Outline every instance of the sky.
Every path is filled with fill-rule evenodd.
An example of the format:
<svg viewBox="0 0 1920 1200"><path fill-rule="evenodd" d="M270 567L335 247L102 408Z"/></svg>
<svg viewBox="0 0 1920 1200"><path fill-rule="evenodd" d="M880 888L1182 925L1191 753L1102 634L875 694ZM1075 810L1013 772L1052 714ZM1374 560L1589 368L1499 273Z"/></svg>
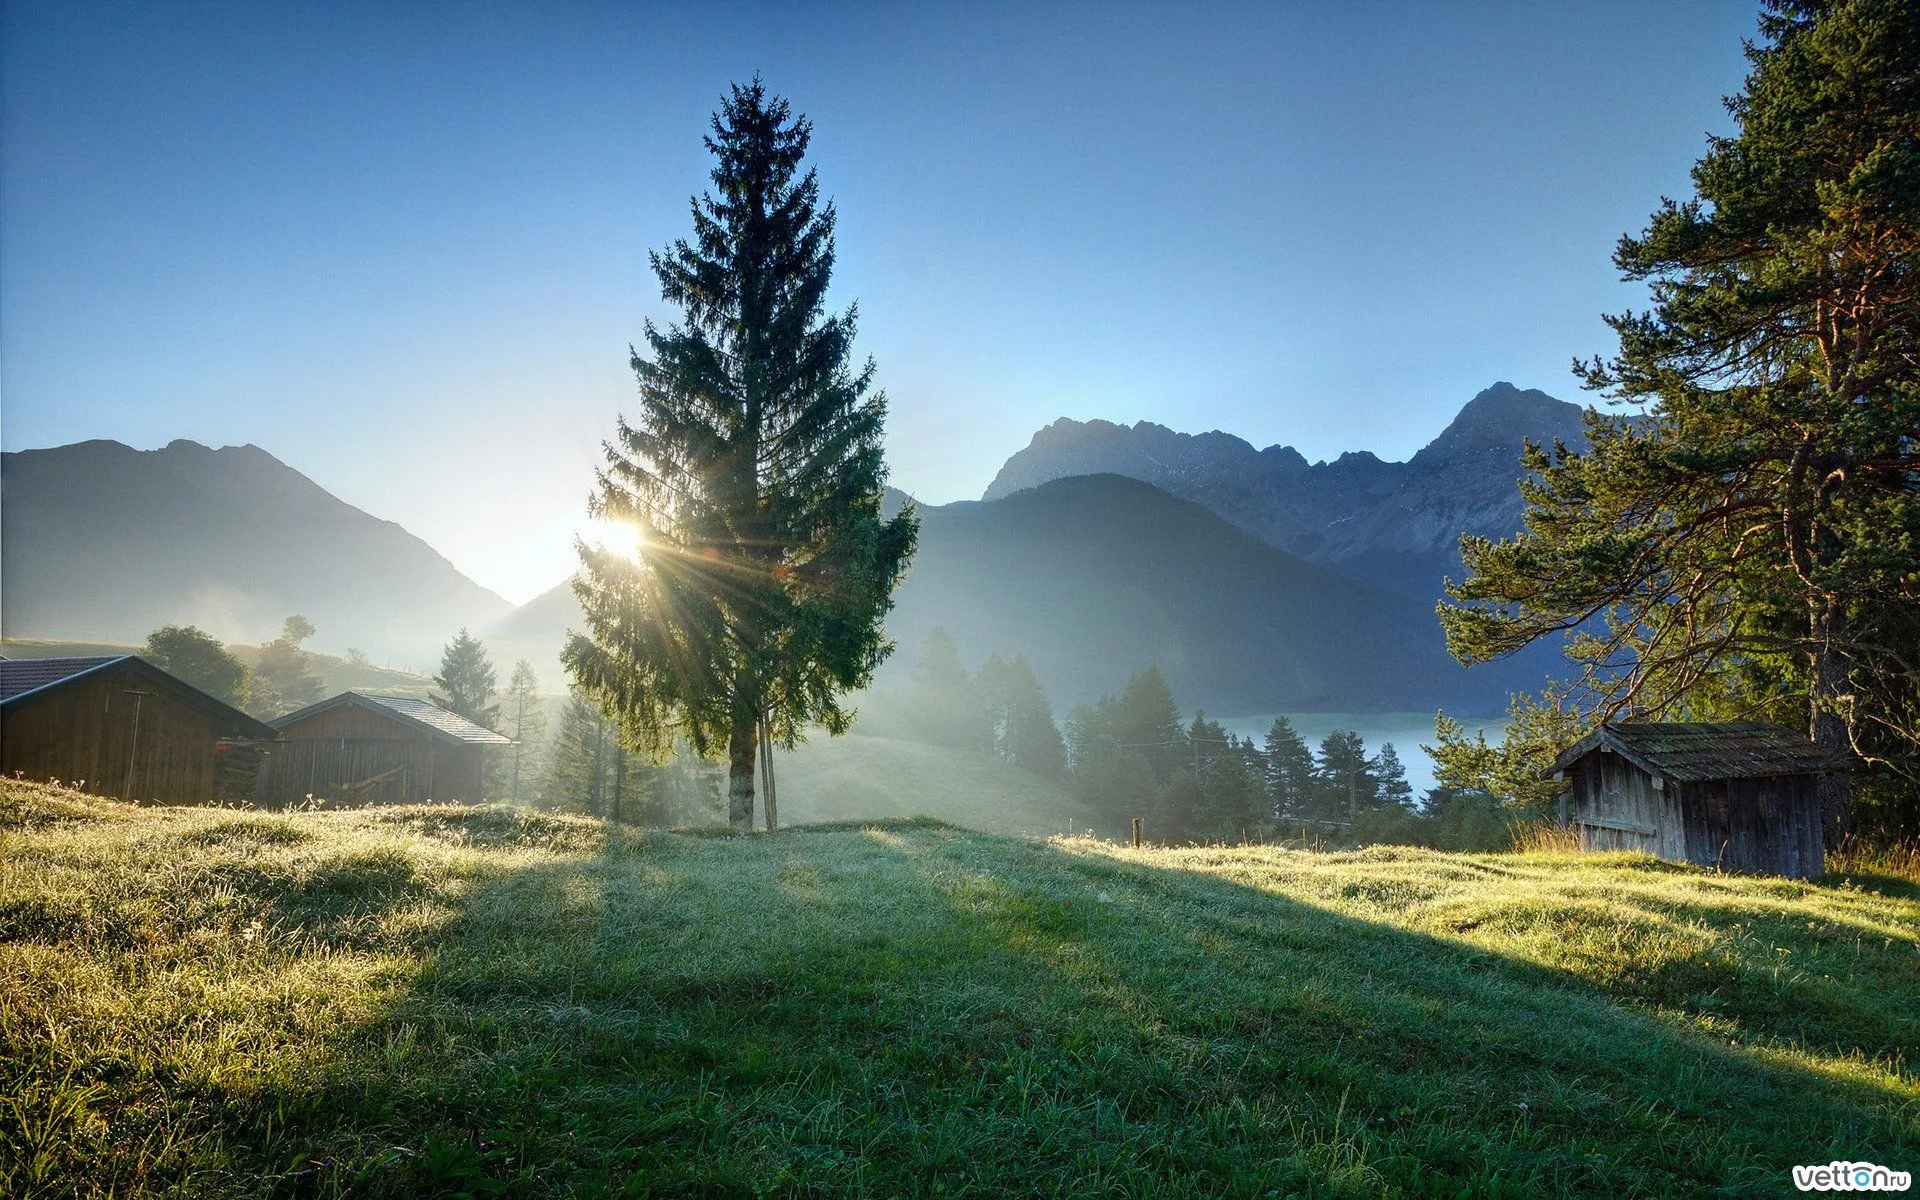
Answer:
<svg viewBox="0 0 1920 1200"><path fill-rule="evenodd" d="M1355 448L1402 460L1437 434L1465 401L1497 379L1581 400L1569 362L1610 348L1602 315L1642 301L1611 267L1611 248L1667 195L1682 196L1708 135L1732 130L1720 99L1740 88L1754 3L895 4L86 4L14 0L0 11L0 446L12 451L104 437L151 449L175 439L260 445L344 499L419 535L477 580L519 603L566 576L602 442L635 392L627 355L646 321L671 322L645 256L690 231L689 197L707 185L706 121L730 82L760 74L815 123L811 160L840 215L834 306L859 303L860 338L888 395L891 482L932 504L975 497L1036 429L1062 416L1223 430L1325 459Z"/></svg>

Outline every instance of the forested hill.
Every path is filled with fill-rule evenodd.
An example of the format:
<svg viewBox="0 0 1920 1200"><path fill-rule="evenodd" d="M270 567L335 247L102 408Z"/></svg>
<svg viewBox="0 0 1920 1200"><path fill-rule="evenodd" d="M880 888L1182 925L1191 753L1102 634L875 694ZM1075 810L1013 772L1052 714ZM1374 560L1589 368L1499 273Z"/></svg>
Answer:
<svg viewBox="0 0 1920 1200"><path fill-rule="evenodd" d="M461 625L482 626L510 611L509 603L466 577L430 546L401 527L352 507L257 446L212 448L182 439L154 451L139 451L112 440L0 455L0 568L5 580L4 628L7 636L137 641L164 622L192 622L225 639L258 642L273 637L287 613L302 612L317 625L319 645L337 650L353 645L387 661L428 662Z"/></svg>
<svg viewBox="0 0 1920 1200"><path fill-rule="evenodd" d="M1134 670L1158 664L1182 703L1216 711L1497 710L1517 673L1504 665L1467 671L1446 656L1432 608L1382 588L1351 580L1259 541L1198 505L1136 480L1104 474L1060 480L996 501L921 507L920 547L885 625L903 648L887 671L904 671L921 639L936 625L945 625L971 666L994 654L1025 654L1057 707L1121 689ZM563 583L486 632L497 659L527 656L557 683L556 657L565 628L580 628L579 609Z"/></svg>
<svg viewBox="0 0 1920 1200"><path fill-rule="evenodd" d="M1270 544L1359 579L1377 582L1430 604L1438 596L1441 577L1460 574L1457 540L1463 532L1503 538L1517 531L1522 507L1516 485L1522 441L1584 443L1579 406L1500 381L1471 399L1445 430L1408 462L1385 462L1368 452L1349 452L1330 462L1311 463L1290 446L1271 446L1259 451L1242 439L1219 431L1190 435L1145 422L1132 426L1062 419L1036 433L1030 445L1009 459L984 494L991 501L1059 478L1104 473L1130 476L1194 501Z"/></svg>

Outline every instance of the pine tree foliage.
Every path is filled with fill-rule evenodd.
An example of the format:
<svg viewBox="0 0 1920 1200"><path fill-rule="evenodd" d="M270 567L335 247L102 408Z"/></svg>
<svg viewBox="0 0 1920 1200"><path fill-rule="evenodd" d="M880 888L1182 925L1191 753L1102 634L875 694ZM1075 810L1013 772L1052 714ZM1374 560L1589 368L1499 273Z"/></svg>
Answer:
<svg viewBox="0 0 1920 1200"><path fill-rule="evenodd" d="M1262 772L1269 798L1271 816L1276 819L1303 817L1309 810L1314 779L1314 764L1311 750L1287 717L1281 716L1275 718L1265 738Z"/></svg>
<svg viewBox="0 0 1920 1200"><path fill-rule="evenodd" d="M531 785L531 768L538 760L548 725L547 699L541 694L538 675L531 663L524 658L516 661L501 703L499 731L514 740L507 757L508 774L505 791L516 804L523 799L523 784Z"/></svg>
<svg viewBox="0 0 1920 1200"><path fill-rule="evenodd" d="M1645 413L1587 415L1588 449L1528 447L1525 531L1509 542L1462 541L1468 575L1441 610L1450 648L1466 663L1495 658L1541 638L1563 634L1582 675L1576 688L1545 698L1541 707L1574 711L1578 728L1609 718L1769 717L1797 723L1827 748L1874 771L1920 778L1920 218L1920 10L1906 0L1767 0L1744 89L1727 103L1739 132L1713 140L1693 171L1694 196L1661 204L1643 233L1621 239L1615 260L1625 278L1648 284L1653 307L1609 318L1620 350L1579 367L1589 385ZM1844 822L1845 795L1826 788L1829 817ZM1537 764L1547 751L1515 742L1513 754Z"/></svg>
<svg viewBox="0 0 1920 1200"><path fill-rule="evenodd" d="M1321 741L1316 760L1316 779L1313 819L1336 823L1349 823L1360 813L1379 806L1380 784L1361 735L1354 730L1335 730Z"/></svg>
<svg viewBox="0 0 1920 1200"><path fill-rule="evenodd" d="M245 664L225 648L221 642L196 626L167 625L154 630L148 637L141 657L196 688L235 707L245 707L248 699L250 671Z"/></svg>
<svg viewBox="0 0 1920 1200"><path fill-rule="evenodd" d="M429 696L430 702L486 728L496 729L500 719L500 707L496 700L496 673L483 644L463 627L444 648L439 671L433 678L435 689Z"/></svg>
<svg viewBox="0 0 1920 1200"><path fill-rule="evenodd" d="M712 122L713 191L692 202L694 236L650 257L664 299L681 310L678 325L645 328L646 352L631 355L639 386L639 416L620 423L592 502L594 515L638 530L640 554L580 544L583 569L575 580L588 632L571 638L563 657L575 680L635 744L660 757L679 740L729 761L729 817L736 828L751 828L756 754L762 729L789 747L814 723L837 735L852 721L839 697L864 684L891 648L879 626L913 549L918 524L910 508L890 520L882 516L884 395L873 388L874 365L852 365L855 311L829 315L825 301L834 263L834 208L821 202L815 173L802 168L811 126L756 80L733 88Z"/></svg>
<svg viewBox="0 0 1920 1200"><path fill-rule="evenodd" d="M1042 775L1059 776L1066 772L1067 753L1043 689L1023 654L1008 662L994 654L983 667L975 684L987 715L985 749L998 758Z"/></svg>
<svg viewBox="0 0 1920 1200"><path fill-rule="evenodd" d="M1378 804L1412 811L1413 806L1413 792L1396 749L1391 743L1383 743L1379 753L1371 763L1372 772L1378 783L1377 792Z"/></svg>
<svg viewBox="0 0 1920 1200"><path fill-rule="evenodd" d="M978 750L989 745L992 739L986 707L959 654L958 648L943 626L936 626L926 636L912 670L910 687L900 700L907 720L933 743L960 749Z"/></svg>

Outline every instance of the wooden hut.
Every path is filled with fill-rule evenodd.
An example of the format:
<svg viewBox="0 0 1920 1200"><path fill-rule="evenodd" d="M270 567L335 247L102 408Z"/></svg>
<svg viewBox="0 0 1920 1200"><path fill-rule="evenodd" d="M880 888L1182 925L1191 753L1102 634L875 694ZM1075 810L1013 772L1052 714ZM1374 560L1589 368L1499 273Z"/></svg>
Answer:
<svg viewBox="0 0 1920 1200"><path fill-rule="evenodd" d="M1577 829L1583 848L1640 850L1665 858L1733 870L1763 872L1798 878L1823 873L1825 864L1817 778L1835 765L1807 738L1774 724L1745 722L1716 724L1608 723L1566 749L1548 771L1566 784L1561 815Z"/></svg>
<svg viewBox="0 0 1920 1200"><path fill-rule="evenodd" d="M133 655L0 660L0 771L37 781L55 780L93 793L136 802L189 805L249 796L262 745L277 736L271 727Z"/></svg>
<svg viewBox="0 0 1920 1200"><path fill-rule="evenodd" d="M482 799L485 747L511 745L511 740L424 700L346 692L273 721L282 741L262 774L257 795L262 804L280 806L301 803L309 798L350 805L453 801L475 803Z"/></svg>

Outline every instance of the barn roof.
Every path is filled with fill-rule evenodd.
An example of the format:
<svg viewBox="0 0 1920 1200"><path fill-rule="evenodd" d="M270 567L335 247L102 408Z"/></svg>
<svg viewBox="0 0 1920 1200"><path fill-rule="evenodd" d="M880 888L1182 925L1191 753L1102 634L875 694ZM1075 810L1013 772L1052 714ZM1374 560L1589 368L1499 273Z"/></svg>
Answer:
<svg viewBox="0 0 1920 1200"><path fill-rule="evenodd" d="M284 730L295 723L336 707L349 704L370 709L395 718L442 741L459 744L480 745L512 745L512 740L425 700L401 697L375 696L349 691L276 719L271 723L278 729Z"/></svg>
<svg viewBox="0 0 1920 1200"><path fill-rule="evenodd" d="M0 659L0 703L95 670L108 664L122 661L130 656L97 656L35 659Z"/></svg>
<svg viewBox="0 0 1920 1200"><path fill-rule="evenodd" d="M194 687L135 655L28 659L0 659L0 707L25 703L94 676L114 671L127 671L182 702L212 714L217 724L216 735L271 740L278 735L273 727Z"/></svg>
<svg viewBox="0 0 1920 1200"><path fill-rule="evenodd" d="M1604 749L1618 753L1644 770L1681 783L1718 779L1814 774L1833 767L1830 757L1810 740L1793 730L1762 722L1698 723L1608 722L1560 753L1547 773L1562 771L1590 753Z"/></svg>

